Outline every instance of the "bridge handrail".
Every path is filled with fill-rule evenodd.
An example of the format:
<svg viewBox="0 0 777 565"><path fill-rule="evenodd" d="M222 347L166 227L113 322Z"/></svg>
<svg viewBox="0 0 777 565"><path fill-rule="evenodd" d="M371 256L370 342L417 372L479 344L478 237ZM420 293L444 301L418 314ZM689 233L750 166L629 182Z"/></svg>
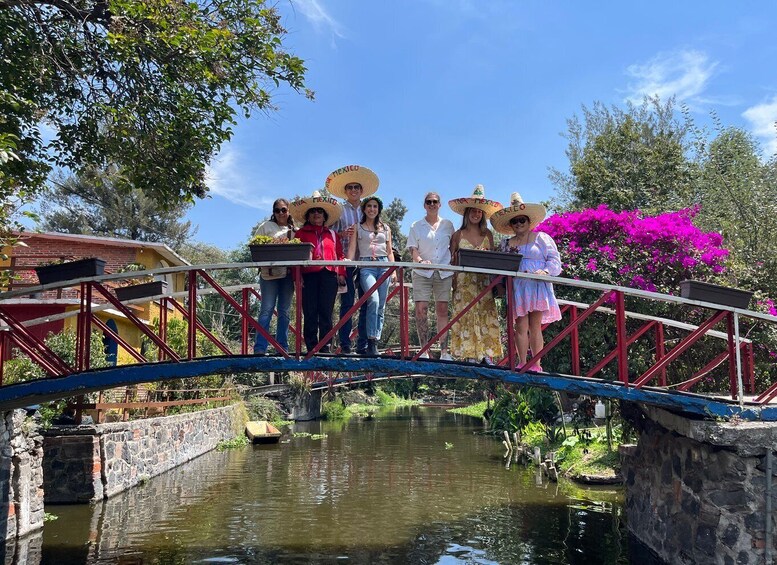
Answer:
<svg viewBox="0 0 777 565"><path fill-rule="evenodd" d="M421 264L413 262L382 262L381 267L401 267L406 269L443 270L458 272L473 272L491 275L503 275L604 292L613 290L627 295L651 300L702 307L718 310L733 312L751 318L777 323L777 316L708 302L688 299L676 296L627 287L560 277L517 272L513 271L435 264ZM212 271L217 270L258 268L267 267L322 266L326 265L368 267L374 266L374 262L362 261L282 261L210 264L169 267L104 275L42 285L0 293L0 303L6 300L39 292L75 286L81 282L92 281L100 282L169 274L174 274L196 270Z"/></svg>
<svg viewBox="0 0 777 565"><path fill-rule="evenodd" d="M20 322L20 324L26 327L32 327L39 324L57 321L73 317L78 315L78 311L74 310L57 314L49 315L38 318L30 319ZM123 301L123 304L129 305L146 303L150 300L158 299L164 297L180 298L188 296L188 291L179 291L173 293L154 296L150 296ZM249 283L246 284L223 287L223 289L229 292L236 292L246 288L260 289L259 283ZM120 314L111 304L107 303L101 304L93 304L91 308L92 312L113 311L113 313ZM198 296L214 294L218 294L217 290L210 288L198 289ZM81 302L76 299L58 299L60 305L65 300L71 300L73 305L77 305ZM11 328L0 321L0 331L7 331Z"/></svg>
<svg viewBox="0 0 777 565"><path fill-rule="evenodd" d="M667 318L633 312L626 310L627 318L649 321L657 321L667 326L688 331L698 329L697 325L685 323ZM40 324L62 320L79 315L77 310L31 319L21 322L24 327L31 327ZM144 303L151 299L163 296L175 298L183 298L188 296L188 291L180 291L156 297L146 297L124 301L125 304ZM222 287L229 292L235 292L245 288L259 289L260 284L247 284ZM563 299L558 299L559 304L575 306L582 309L588 308L591 304ZM111 304L96 304L91 307L93 312L114 310ZM725 332L710 330L706 335L727 341L728 336ZM596 311L612 315L616 315L615 309L599 306ZM198 289L198 295L218 294L215 289ZM9 331L10 327L0 324L0 331ZM740 337L740 342L747 343L753 342L748 338ZM77 300L73 299L73 304L78 304Z"/></svg>
<svg viewBox="0 0 777 565"><path fill-rule="evenodd" d="M699 326L667 318L632 312L627 310L625 315L629 318L647 321L654 321L659 322L666 326L689 331L697 330ZM562 299L558 299L559 305L569 305L584 309L590 307L590 304ZM724 340L728 340L728 333L710 329L705 335L717 338ZM600 306L595 311L605 313L609 315L617 315L616 311L608 307ZM740 336L739 341L745 343L752 343L751 339Z"/></svg>

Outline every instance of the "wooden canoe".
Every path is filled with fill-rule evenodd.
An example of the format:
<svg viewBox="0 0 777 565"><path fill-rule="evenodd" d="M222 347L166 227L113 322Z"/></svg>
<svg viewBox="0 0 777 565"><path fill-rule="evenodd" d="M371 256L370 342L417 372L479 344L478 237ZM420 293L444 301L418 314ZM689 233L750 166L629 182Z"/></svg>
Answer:
<svg viewBox="0 0 777 565"><path fill-rule="evenodd" d="M269 422L265 421L250 421L246 423L245 433L253 443L277 443L281 437L281 432Z"/></svg>

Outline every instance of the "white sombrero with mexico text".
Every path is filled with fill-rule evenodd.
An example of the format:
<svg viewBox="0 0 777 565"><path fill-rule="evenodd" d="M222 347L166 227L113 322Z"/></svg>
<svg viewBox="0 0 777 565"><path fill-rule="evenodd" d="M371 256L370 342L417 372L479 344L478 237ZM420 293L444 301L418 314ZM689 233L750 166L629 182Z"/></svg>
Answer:
<svg viewBox="0 0 777 565"><path fill-rule="evenodd" d="M487 219L503 207L501 203L491 200L485 198L485 192L482 184L477 184L474 189L471 197L467 198L458 198L449 201L449 205L452 210L458 214L464 215L467 208L475 208L483 211Z"/></svg>
<svg viewBox="0 0 777 565"><path fill-rule="evenodd" d="M357 165L347 165L336 170L329 174L325 182L325 189L332 195L342 199L347 199L345 188L346 184L357 183L361 184L363 191L360 198L362 198L372 195L377 191L379 184L379 180L376 174L368 168Z"/></svg>
<svg viewBox="0 0 777 565"><path fill-rule="evenodd" d="M491 224L497 232L507 235L515 235L514 229L510 226L510 220L515 217L522 216L528 217L530 221L530 229L534 229L546 217L546 210L544 206L540 204L530 203L525 203L518 192L513 192L511 196L511 205L496 212L490 219Z"/></svg>
<svg viewBox="0 0 777 565"><path fill-rule="evenodd" d="M290 202L290 213L295 222L299 225L305 224L305 216L308 210L312 208L323 208L328 215L324 225L330 226L339 220L342 213L342 207L334 198L321 196L320 191L316 191L309 197L301 198L297 198Z"/></svg>

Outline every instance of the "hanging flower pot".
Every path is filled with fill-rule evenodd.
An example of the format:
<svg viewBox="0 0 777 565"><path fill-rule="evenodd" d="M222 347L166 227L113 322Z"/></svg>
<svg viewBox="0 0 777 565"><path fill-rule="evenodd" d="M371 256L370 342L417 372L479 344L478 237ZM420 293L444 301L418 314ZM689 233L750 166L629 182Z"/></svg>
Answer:
<svg viewBox="0 0 777 565"><path fill-rule="evenodd" d="M162 280L155 281L116 288L115 291L117 298L121 301L125 301L139 298L162 295L166 294L167 286L167 282Z"/></svg>
<svg viewBox="0 0 777 565"><path fill-rule="evenodd" d="M98 258L89 258L80 260L48 265L39 266L35 268L40 284L44 285L53 283L103 275L106 261Z"/></svg>
<svg viewBox="0 0 777 565"><path fill-rule="evenodd" d="M690 280L685 280L680 282L681 297L689 299L713 303L737 308L746 309L754 292L745 290L717 285L700 281Z"/></svg>
<svg viewBox="0 0 777 565"><path fill-rule="evenodd" d="M523 256L520 254L504 252L476 250L472 249L459 249L458 254L458 262L459 266L509 271L518 271Z"/></svg>

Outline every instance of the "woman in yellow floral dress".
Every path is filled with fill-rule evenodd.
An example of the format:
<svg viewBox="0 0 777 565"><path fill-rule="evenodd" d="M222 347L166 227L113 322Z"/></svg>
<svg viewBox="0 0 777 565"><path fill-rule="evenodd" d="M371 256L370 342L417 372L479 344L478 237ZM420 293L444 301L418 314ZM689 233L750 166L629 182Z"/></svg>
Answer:
<svg viewBox="0 0 777 565"><path fill-rule="evenodd" d="M488 292L456 322L451 332L450 349L454 357L471 362L482 362L492 364L503 357L499 318L493 294ZM493 233L487 228L487 219L502 207L500 203L485 199L483 185L476 185L472 197L450 200L449 205L453 211L463 216L461 228L454 233L451 239L452 264L458 264L458 252L459 248L485 250L490 251L494 249ZM465 272L459 272L455 274L452 304L454 316L474 300L480 292L487 287L491 279L489 275Z"/></svg>

